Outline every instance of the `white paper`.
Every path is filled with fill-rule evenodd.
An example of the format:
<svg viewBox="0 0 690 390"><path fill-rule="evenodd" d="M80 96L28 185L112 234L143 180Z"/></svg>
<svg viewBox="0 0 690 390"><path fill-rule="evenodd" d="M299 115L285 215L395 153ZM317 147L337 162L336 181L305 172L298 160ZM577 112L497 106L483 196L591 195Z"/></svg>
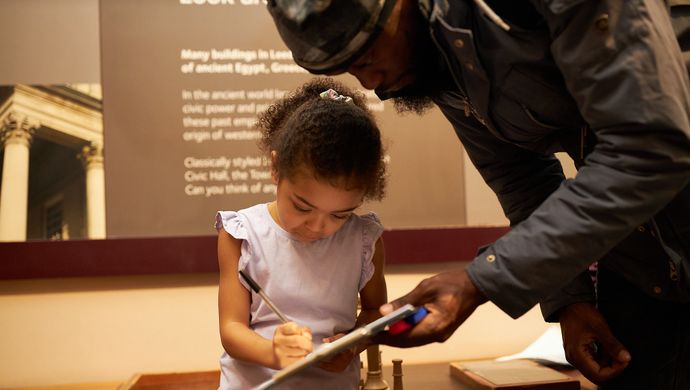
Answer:
<svg viewBox="0 0 690 390"><path fill-rule="evenodd" d="M500 361L505 361L519 359L529 359L548 366L551 365L571 366L566 359L563 347L560 327L557 323L549 326L543 334L521 352L511 355L500 357L495 360Z"/></svg>

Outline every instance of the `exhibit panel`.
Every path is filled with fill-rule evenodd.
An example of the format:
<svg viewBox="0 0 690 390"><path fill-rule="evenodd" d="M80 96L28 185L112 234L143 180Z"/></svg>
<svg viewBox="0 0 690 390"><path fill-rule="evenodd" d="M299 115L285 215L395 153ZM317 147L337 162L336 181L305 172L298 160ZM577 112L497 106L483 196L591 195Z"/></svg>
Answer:
<svg viewBox="0 0 690 390"><path fill-rule="evenodd" d="M213 233L211 227L215 210L243 208L273 199L275 190L268 159L258 151L256 143L262 134L254 127L257 114L313 76L296 65L278 35L262 2L215 2L125 1L103 0L101 4L101 34L106 164L106 204L108 237L201 235ZM461 147L450 127L437 112L430 114L434 120L423 123L398 116L390 103L383 103L370 91L363 91L379 122L388 145L386 160L389 164L390 182L387 198L381 204L373 203L365 206L379 212L387 228L462 225L465 221ZM360 86L352 77L338 77L352 87Z"/></svg>

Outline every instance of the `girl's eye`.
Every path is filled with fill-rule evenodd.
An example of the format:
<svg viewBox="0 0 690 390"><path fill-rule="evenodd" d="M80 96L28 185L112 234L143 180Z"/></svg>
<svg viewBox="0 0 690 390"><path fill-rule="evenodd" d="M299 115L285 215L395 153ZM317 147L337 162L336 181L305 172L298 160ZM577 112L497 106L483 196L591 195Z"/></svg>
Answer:
<svg viewBox="0 0 690 390"><path fill-rule="evenodd" d="M293 204L295 209L300 212L305 213L310 211L309 209L305 209L301 207L296 204Z"/></svg>
<svg viewBox="0 0 690 390"><path fill-rule="evenodd" d="M332 214L333 217L337 219L343 220L348 218L350 214L344 214L340 215L336 214Z"/></svg>

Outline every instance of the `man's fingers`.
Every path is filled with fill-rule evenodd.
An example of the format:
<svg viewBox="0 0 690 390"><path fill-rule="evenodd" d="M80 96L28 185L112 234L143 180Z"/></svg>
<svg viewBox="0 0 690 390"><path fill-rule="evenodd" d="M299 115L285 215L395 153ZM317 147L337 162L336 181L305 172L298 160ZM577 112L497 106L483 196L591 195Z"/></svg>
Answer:
<svg viewBox="0 0 690 390"><path fill-rule="evenodd" d="M410 329L395 335L388 332L381 332L374 336L374 343L387 345L404 348L420 346L434 342L443 342L446 338L446 332L442 331L448 327L448 320L444 314L439 312L431 307L428 314L418 323Z"/></svg>
<svg viewBox="0 0 690 390"><path fill-rule="evenodd" d="M396 335L392 335L387 332L379 332L373 339L376 344L387 345L402 348L408 348L420 346L435 342L440 342L438 336L426 334L422 336L407 335L406 333Z"/></svg>
<svg viewBox="0 0 690 390"><path fill-rule="evenodd" d="M405 296L390 302L383 305L379 308L379 312L383 315L386 315L407 304L406 296Z"/></svg>
<svg viewBox="0 0 690 390"><path fill-rule="evenodd" d="M597 358L597 354L590 345L582 345L578 347L566 352L567 360L574 366L587 378L595 382L599 382L603 380L600 376L602 368Z"/></svg>
<svg viewBox="0 0 690 390"><path fill-rule="evenodd" d="M626 367L627 363L624 364L619 362L613 362L612 365L602 367L597 376L599 382L607 381L614 378L620 374Z"/></svg>
<svg viewBox="0 0 690 390"><path fill-rule="evenodd" d="M621 363L625 363L625 367L630 362L632 358L630 354L626 349L621 349L616 356L616 360Z"/></svg>
<svg viewBox="0 0 690 390"><path fill-rule="evenodd" d="M602 382L612 379L620 374L628 365L631 359L631 355L619 341L612 335L610 335L601 340L601 343L603 351L599 351L600 358L605 362L601 368L598 376Z"/></svg>
<svg viewBox="0 0 690 390"><path fill-rule="evenodd" d="M631 356L625 347L611 332L609 327L604 322L603 326L597 326L595 329L597 341L597 345L600 350L596 353L600 358L605 360L607 364L603 365L612 368L617 373L627 366L631 359Z"/></svg>
<svg viewBox="0 0 690 390"><path fill-rule="evenodd" d="M429 292L428 283L429 278L422 281L420 284L407 294L381 306L379 310L382 315L386 315L407 304L410 304L416 307L428 302L424 300L424 296ZM432 293L432 298L435 297Z"/></svg>
<svg viewBox="0 0 690 390"><path fill-rule="evenodd" d="M626 350L622 343L610 333L608 327L603 331L599 330L598 335L601 344L604 350L609 357L616 362L623 365L623 367L627 366L631 359L630 353Z"/></svg>
<svg viewBox="0 0 690 390"><path fill-rule="evenodd" d="M614 342L605 343L597 342L582 346L576 353L569 354L569 360L579 369L582 374L593 382L598 383L604 382L614 378L620 374L627 366L630 360L630 355L620 343Z"/></svg>

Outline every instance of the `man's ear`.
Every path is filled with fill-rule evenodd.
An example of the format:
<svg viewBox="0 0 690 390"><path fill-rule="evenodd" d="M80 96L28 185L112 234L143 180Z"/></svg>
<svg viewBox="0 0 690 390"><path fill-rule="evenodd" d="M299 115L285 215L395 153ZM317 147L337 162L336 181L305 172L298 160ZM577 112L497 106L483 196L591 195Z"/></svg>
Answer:
<svg viewBox="0 0 690 390"><path fill-rule="evenodd" d="M277 169L276 170L277 162L277 153L274 149L271 152L271 174L273 181L274 184L278 184L279 179Z"/></svg>

